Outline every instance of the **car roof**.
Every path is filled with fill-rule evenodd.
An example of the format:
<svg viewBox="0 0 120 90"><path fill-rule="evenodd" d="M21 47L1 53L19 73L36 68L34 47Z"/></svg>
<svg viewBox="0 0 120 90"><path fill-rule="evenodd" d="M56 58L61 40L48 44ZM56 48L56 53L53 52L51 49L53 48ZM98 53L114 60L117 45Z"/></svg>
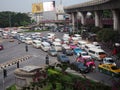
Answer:
<svg viewBox="0 0 120 90"><path fill-rule="evenodd" d="M45 44L50 45L48 42L42 42L42 44Z"/></svg>
<svg viewBox="0 0 120 90"><path fill-rule="evenodd" d="M57 45L61 45L61 43L57 42L53 42L53 44Z"/></svg>
<svg viewBox="0 0 120 90"><path fill-rule="evenodd" d="M94 48L90 48L89 50L97 52L106 52L102 49Z"/></svg>

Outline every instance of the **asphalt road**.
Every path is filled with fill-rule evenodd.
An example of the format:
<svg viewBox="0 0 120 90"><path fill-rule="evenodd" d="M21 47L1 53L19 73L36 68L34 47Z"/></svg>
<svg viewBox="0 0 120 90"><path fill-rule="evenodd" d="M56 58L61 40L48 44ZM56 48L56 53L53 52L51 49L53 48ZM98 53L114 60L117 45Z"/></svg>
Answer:
<svg viewBox="0 0 120 90"><path fill-rule="evenodd" d="M27 60L24 61L20 63L20 67L22 67L28 65L33 65L44 66L45 64L45 57L47 53L43 51L40 49L36 49L31 45L28 46L28 52L25 51L25 45L24 43L18 44L18 43L15 39L15 42L10 42L7 40L5 40L1 43L3 44L5 49L1 51L0 52L0 64L4 63L11 60L19 58L25 55L31 55L32 57ZM15 80L14 71L17 67L16 68L16 64L8 67L6 67L8 73L8 77L6 77L5 82L5 84L3 84L3 71L4 70L0 69L0 90L4 90L3 87L3 85L5 85L5 89L6 88L15 83ZM97 68L95 72L93 72L86 74L87 77L94 80L101 82L103 82L108 85L112 85L112 82L111 77L102 73L98 72ZM57 61L56 57L51 57L50 55L50 63L57 62ZM76 56L75 55L73 56L69 56L71 62L73 62L75 60ZM60 38L63 34L63 33L56 32L56 36ZM76 74L81 75L81 74L74 71L68 70L71 72ZM96 66L101 62L96 61ZM46 32L43 32L43 35L46 35Z"/></svg>

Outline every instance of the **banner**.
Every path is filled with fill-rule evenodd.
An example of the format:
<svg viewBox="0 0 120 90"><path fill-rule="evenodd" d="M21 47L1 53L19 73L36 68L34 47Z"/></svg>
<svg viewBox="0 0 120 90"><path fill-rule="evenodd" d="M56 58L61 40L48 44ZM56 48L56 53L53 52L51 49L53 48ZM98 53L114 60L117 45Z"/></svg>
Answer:
<svg viewBox="0 0 120 90"><path fill-rule="evenodd" d="M32 13L39 13L43 12L43 3L36 3L32 4Z"/></svg>
<svg viewBox="0 0 120 90"><path fill-rule="evenodd" d="M53 2L43 2L43 7L44 11L54 11L55 9L55 1L51 1Z"/></svg>

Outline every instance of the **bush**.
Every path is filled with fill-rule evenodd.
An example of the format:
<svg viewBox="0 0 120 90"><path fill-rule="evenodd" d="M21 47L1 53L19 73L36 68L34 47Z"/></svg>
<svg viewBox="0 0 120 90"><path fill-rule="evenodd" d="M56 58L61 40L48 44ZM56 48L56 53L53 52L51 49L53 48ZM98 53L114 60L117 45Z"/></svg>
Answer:
<svg viewBox="0 0 120 90"><path fill-rule="evenodd" d="M5 90L17 90L15 85L13 85L8 88Z"/></svg>
<svg viewBox="0 0 120 90"><path fill-rule="evenodd" d="M99 41L110 42L108 41L117 42L118 40L118 38L120 35L118 31L115 31L111 29L104 29L100 30L97 34L97 40Z"/></svg>

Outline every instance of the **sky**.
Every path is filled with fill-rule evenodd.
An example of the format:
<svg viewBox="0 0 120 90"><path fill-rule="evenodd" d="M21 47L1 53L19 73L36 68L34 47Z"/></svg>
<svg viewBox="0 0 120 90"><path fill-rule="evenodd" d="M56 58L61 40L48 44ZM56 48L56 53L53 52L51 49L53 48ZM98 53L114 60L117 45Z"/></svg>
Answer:
<svg viewBox="0 0 120 90"><path fill-rule="evenodd" d="M61 0L0 0L0 13L2 11L6 11L21 12L31 12L32 10L32 3L36 3L41 1L42 2L51 1L55 1L57 5L60 1ZM75 4L84 3L82 2L91 1L89 0L62 0L62 2L63 6L67 6Z"/></svg>

